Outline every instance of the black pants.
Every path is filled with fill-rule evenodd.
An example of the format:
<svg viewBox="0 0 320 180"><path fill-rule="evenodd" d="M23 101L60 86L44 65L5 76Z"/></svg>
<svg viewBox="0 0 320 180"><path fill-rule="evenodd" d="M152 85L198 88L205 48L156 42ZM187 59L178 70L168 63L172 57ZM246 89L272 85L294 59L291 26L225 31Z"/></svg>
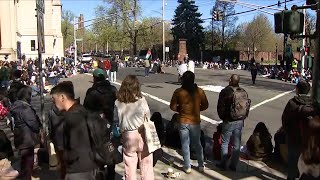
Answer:
<svg viewBox="0 0 320 180"><path fill-rule="evenodd" d="M257 75L257 71L256 70L252 70L251 73L252 79L252 83L255 84L256 79Z"/></svg>
<svg viewBox="0 0 320 180"><path fill-rule="evenodd" d="M115 165L108 165L107 168L102 167L100 168L96 179L99 180L115 180L115 173L116 175L115 169Z"/></svg>
<svg viewBox="0 0 320 180"><path fill-rule="evenodd" d="M31 180L32 178L32 174L34 162L34 147L26 149L24 149L20 150L21 156L21 161L20 166L21 164L21 169L20 176L19 176L21 180Z"/></svg>

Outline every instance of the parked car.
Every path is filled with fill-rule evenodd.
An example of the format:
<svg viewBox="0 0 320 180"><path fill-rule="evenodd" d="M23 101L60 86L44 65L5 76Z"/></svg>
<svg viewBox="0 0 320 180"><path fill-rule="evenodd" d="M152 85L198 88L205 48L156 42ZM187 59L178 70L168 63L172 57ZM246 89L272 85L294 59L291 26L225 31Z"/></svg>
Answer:
<svg viewBox="0 0 320 180"><path fill-rule="evenodd" d="M92 58L91 54L83 54L81 60L82 63L87 63L91 62Z"/></svg>

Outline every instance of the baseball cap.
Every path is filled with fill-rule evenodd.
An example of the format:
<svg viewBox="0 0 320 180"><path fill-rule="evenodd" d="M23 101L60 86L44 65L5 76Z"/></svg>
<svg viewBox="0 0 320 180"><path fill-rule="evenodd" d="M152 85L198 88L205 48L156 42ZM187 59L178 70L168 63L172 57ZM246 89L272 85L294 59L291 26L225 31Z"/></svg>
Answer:
<svg viewBox="0 0 320 180"><path fill-rule="evenodd" d="M106 77L107 76L105 71L99 68L95 69L93 72L93 76L96 77Z"/></svg>

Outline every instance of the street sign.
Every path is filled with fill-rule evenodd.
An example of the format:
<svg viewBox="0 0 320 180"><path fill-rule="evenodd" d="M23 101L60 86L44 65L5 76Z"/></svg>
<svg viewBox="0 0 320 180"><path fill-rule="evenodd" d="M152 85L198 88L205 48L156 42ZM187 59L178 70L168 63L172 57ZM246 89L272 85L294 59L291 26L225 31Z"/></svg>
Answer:
<svg viewBox="0 0 320 180"><path fill-rule="evenodd" d="M37 31L38 43L38 47L41 53L45 53L45 43L44 26L44 14L38 11L37 12Z"/></svg>
<svg viewBox="0 0 320 180"><path fill-rule="evenodd" d="M45 5L44 0L36 0L36 5L37 11L42 13L43 15L45 12Z"/></svg>
<svg viewBox="0 0 320 180"><path fill-rule="evenodd" d="M165 53L166 51L168 54L169 50L169 47L166 47L165 49Z"/></svg>
<svg viewBox="0 0 320 180"><path fill-rule="evenodd" d="M76 39L76 41L83 41L83 39Z"/></svg>

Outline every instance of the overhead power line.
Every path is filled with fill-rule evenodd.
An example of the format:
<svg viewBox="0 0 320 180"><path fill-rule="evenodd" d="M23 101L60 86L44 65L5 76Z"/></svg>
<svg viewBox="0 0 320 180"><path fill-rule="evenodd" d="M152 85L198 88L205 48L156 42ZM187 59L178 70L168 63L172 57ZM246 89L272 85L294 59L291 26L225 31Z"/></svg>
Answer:
<svg viewBox="0 0 320 180"><path fill-rule="evenodd" d="M254 12L258 10L264 9L269 7L278 6L280 4L285 4L285 2L281 2L278 4L279 3L269 5L267 6L257 8L250 10L245 11L231 14L226 14L225 17L229 16L233 16L247 13ZM204 21L213 19L212 18L211 16L210 18L206 18L202 19ZM291 2L296 0L287 0L286 3Z"/></svg>
<svg viewBox="0 0 320 180"><path fill-rule="evenodd" d="M242 14L251 12L256 11L259 9L264 9L269 7L278 6L278 4L278 3L270 5L264 7L256 8L258 9L249 10L237 13L224 15L227 16L232 16ZM295 0L287 0L286 3L294 1ZM285 2L280 2L279 4L285 4Z"/></svg>

